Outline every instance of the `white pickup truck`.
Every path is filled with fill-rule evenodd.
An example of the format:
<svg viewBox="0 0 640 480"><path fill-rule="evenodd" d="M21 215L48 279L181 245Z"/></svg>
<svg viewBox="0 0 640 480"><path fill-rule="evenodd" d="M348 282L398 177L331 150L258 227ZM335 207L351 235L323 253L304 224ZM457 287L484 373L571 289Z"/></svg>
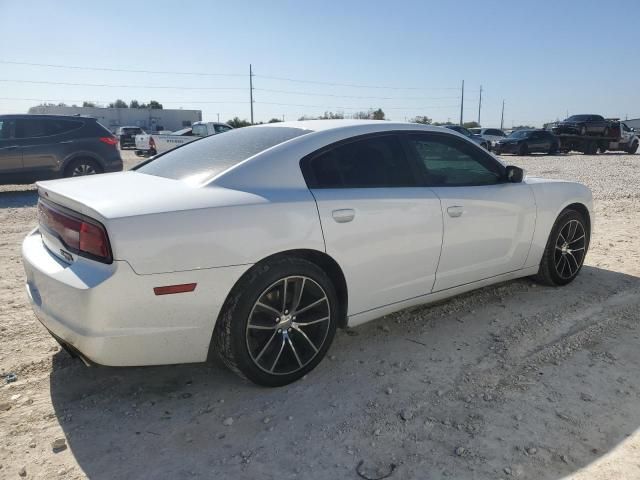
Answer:
<svg viewBox="0 0 640 480"><path fill-rule="evenodd" d="M226 132L233 128L225 123L209 122L194 122L192 126L169 134L138 134L135 138L135 144L136 148L135 153L139 156L152 156L172 149L176 147L195 140L199 138Z"/></svg>

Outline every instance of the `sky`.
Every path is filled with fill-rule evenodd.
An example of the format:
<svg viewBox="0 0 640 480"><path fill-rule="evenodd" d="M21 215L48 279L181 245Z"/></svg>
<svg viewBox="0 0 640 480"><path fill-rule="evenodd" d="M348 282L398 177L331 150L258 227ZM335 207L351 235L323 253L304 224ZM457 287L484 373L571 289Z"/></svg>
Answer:
<svg viewBox="0 0 640 480"><path fill-rule="evenodd" d="M486 127L500 126L502 102L505 101L504 128L524 124L537 126L578 113L596 113L609 117L640 118L640 0L610 2L583 0L521 2L485 0L427 1L327 0L215 1L183 2L159 0L119 2L0 0L0 113L23 113L41 101L81 104L84 99L105 105L117 99L157 100L167 108L201 109L204 121L250 118L249 63L253 68L255 122L278 118L292 120L329 111L347 114L381 107L389 120L403 121L419 116L457 123L460 116L461 82L465 82L464 122L478 120L479 89L483 86L481 124ZM43 67L25 63L63 66L80 68Z"/></svg>

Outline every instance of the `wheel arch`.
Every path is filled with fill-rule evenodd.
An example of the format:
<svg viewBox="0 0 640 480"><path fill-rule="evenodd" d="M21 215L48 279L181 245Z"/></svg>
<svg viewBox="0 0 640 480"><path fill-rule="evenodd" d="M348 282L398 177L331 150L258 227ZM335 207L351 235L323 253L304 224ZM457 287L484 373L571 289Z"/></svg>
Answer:
<svg viewBox="0 0 640 480"><path fill-rule="evenodd" d="M64 173L71 163L76 160L86 158L95 161L101 168L105 168L103 161L99 156L91 152L87 151L78 151L69 155L64 159L61 170Z"/></svg>
<svg viewBox="0 0 640 480"><path fill-rule="evenodd" d="M256 263L243 274L236 282L228 294L220 313L222 315L230 297L235 294L236 290L249 275L256 269L270 261L281 258L299 258L311 262L320 268L328 275L334 286L338 299L338 307L340 312L339 319L337 324L338 328L346 328L347 324L348 300L348 290L345 276L340 266L331 256L324 252L312 249L293 249L280 252L267 256Z"/></svg>
<svg viewBox="0 0 640 480"><path fill-rule="evenodd" d="M569 209L574 210L583 215L587 224L589 235L591 234L591 218L589 210L585 204L577 202L568 205L563 208L556 218L564 211Z"/></svg>

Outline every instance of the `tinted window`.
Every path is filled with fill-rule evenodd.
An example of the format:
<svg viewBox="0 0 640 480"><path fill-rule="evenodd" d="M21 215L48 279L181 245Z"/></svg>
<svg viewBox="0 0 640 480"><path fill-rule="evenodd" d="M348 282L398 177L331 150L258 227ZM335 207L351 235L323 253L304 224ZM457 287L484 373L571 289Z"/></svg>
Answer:
<svg viewBox="0 0 640 480"><path fill-rule="evenodd" d="M49 119L45 121L45 130L47 135L56 135L66 133L82 127L83 123L79 121L64 120L54 119Z"/></svg>
<svg viewBox="0 0 640 480"><path fill-rule="evenodd" d="M504 134L502 131L495 129L488 129L484 132L486 135L497 136L504 136Z"/></svg>
<svg viewBox="0 0 640 480"><path fill-rule="evenodd" d="M460 186L489 185L500 183L504 175L504 167L491 157L485 154L473 145L448 136L440 135L412 134L408 136L410 145L413 149L424 166L428 184L432 186Z"/></svg>
<svg viewBox="0 0 640 480"><path fill-rule="evenodd" d="M263 151L286 141L310 132L306 129L283 127L248 127L232 130L223 135L214 135L192 142L161 155L135 169L139 172L178 180L190 177L196 178L200 181L205 181L233 166Z"/></svg>
<svg viewBox="0 0 640 480"><path fill-rule="evenodd" d="M216 125L215 124L214 129L216 132L217 133L223 133L228 131L232 128L224 125Z"/></svg>
<svg viewBox="0 0 640 480"><path fill-rule="evenodd" d="M0 139L6 139L10 138L10 130L9 125L10 127L10 122L6 120L0 120Z"/></svg>
<svg viewBox="0 0 640 480"><path fill-rule="evenodd" d="M398 137L394 135L385 135L366 138L339 145L310 158L305 164L303 170L309 188L359 188L415 186L417 183Z"/></svg>
<svg viewBox="0 0 640 480"><path fill-rule="evenodd" d="M45 126L45 121L41 119L36 118L32 119L16 119L16 130L15 134L16 138L29 138L46 136L47 134Z"/></svg>

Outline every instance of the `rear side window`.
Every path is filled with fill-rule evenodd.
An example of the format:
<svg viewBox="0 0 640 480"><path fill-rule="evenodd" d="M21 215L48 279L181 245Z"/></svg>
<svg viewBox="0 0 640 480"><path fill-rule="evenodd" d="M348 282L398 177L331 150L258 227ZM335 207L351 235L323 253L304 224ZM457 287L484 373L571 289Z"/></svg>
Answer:
<svg viewBox="0 0 640 480"><path fill-rule="evenodd" d="M56 135L70 132L74 130L78 129L82 127L83 123L79 121L65 120L51 119L45 121L45 130L48 135Z"/></svg>
<svg viewBox="0 0 640 480"><path fill-rule="evenodd" d="M504 168L501 164L474 145L449 135L417 134L410 134L408 138L409 144L424 167L428 185L433 186L471 186L490 185L500 183L504 175Z"/></svg>
<svg viewBox="0 0 640 480"><path fill-rule="evenodd" d="M51 136L63 134L79 129L83 126L83 122L76 120L57 119L45 118L35 118L31 119L25 118L15 120L15 134L16 138L34 138Z"/></svg>
<svg viewBox="0 0 640 480"><path fill-rule="evenodd" d="M415 186L417 182L398 137L394 135L385 135L366 138L333 147L303 161L303 172L309 188L359 188Z"/></svg>
<svg viewBox="0 0 640 480"><path fill-rule="evenodd" d="M47 135L45 121L42 119L36 118L31 119L16 119L16 130L15 134L16 138L29 138L42 137Z"/></svg>
<svg viewBox="0 0 640 480"><path fill-rule="evenodd" d="M261 152L284 142L311 132L307 129L284 127L264 127L249 127L231 130L223 135L215 135L194 141L156 157L148 163L141 164L136 170L141 173L179 180L190 178L196 178L200 181L205 181L235 165Z"/></svg>

